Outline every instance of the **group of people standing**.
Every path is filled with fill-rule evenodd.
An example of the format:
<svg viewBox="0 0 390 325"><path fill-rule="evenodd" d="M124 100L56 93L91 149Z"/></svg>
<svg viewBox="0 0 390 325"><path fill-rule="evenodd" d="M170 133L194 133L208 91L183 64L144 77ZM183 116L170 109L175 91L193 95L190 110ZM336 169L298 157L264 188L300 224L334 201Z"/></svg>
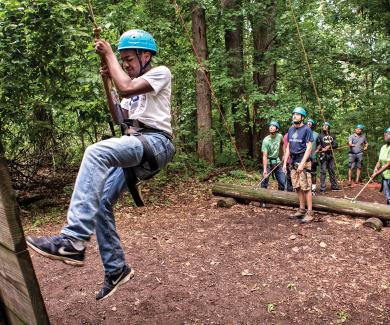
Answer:
<svg viewBox="0 0 390 325"><path fill-rule="evenodd" d="M292 113L292 125L284 136L279 133L280 127L278 121L270 121L269 126L269 135L264 138L261 149L263 166L261 188L268 188L269 176L273 173L278 183L278 190L297 191L300 204L299 210L290 217L293 218L300 218L302 223L307 223L314 220L314 215L312 209L312 196L316 194L317 167L320 166L320 193L326 193L326 175L329 174L330 186L331 191L341 191L336 176L336 169L333 151L339 148L336 136L331 130L331 122L324 121L321 126L321 133L314 131L318 123L313 119L309 118L305 124L307 113L303 107L296 107ZM355 132L348 138L349 156L348 185L352 185L352 178L353 172L356 168L356 182L360 182L361 171L363 160L363 154L368 148L368 142L363 132L365 127L362 123L355 126ZM384 189L388 204L390 204L390 127L384 131L386 143L383 147L372 178L382 173L384 178Z"/></svg>

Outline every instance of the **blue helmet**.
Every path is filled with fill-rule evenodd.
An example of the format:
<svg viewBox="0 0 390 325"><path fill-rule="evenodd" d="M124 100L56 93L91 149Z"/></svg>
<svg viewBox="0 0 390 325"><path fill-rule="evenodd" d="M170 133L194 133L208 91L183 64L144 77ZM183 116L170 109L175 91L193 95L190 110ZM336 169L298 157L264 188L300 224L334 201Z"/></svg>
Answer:
<svg viewBox="0 0 390 325"><path fill-rule="evenodd" d="M357 124L355 128L360 128L358 129L364 130L365 126L362 124Z"/></svg>
<svg viewBox="0 0 390 325"><path fill-rule="evenodd" d="M307 115L306 110L302 107L297 107L293 110L292 114L296 113L300 114L304 117L308 116Z"/></svg>
<svg viewBox="0 0 390 325"><path fill-rule="evenodd" d="M273 126L271 125L275 126L279 131L280 127L280 124L276 121L271 121L269 124L269 126Z"/></svg>
<svg viewBox="0 0 390 325"><path fill-rule="evenodd" d="M155 55L157 54L157 45L152 35L145 31L136 29L132 29L122 34L119 40L118 47L118 51L129 49L139 50L143 50L148 51Z"/></svg>
<svg viewBox="0 0 390 325"><path fill-rule="evenodd" d="M390 127L389 127L385 129L385 133L390 133Z"/></svg>
<svg viewBox="0 0 390 325"><path fill-rule="evenodd" d="M322 126L326 125L330 128L331 127L331 123L326 121L325 120L322 124Z"/></svg>

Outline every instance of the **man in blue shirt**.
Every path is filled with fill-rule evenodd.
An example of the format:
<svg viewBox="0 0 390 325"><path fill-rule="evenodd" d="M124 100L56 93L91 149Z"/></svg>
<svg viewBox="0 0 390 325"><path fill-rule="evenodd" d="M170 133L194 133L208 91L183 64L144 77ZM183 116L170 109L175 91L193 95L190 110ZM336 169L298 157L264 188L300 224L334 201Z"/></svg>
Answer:
<svg viewBox="0 0 390 325"><path fill-rule="evenodd" d="M290 218L302 218L301 223L308 223L314 220L314 215L312 210L311 173L311 167L310 156L314 139L312 131L308 126L303 123L307 113L303 107L297 107L292 111L292 116L294 124L288 131L288 142L284 159L283 170L287 173L287 163L290 155L291 157L291 164L292 166L291 175L293 187L298 192L299 205L299 209L297 212L290 216ZM307 212L305 209L305 200L307 204Z"/></svg>

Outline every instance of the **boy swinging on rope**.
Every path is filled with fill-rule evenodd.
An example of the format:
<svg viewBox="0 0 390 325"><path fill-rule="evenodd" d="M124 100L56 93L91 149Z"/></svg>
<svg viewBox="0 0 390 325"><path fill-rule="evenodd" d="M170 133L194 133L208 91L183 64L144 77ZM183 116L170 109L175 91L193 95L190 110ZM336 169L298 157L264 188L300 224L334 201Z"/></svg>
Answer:
<svg viewBox="0 0 390 325"><path fill-rule="evenodd" d="M308 223L314 220L314 214L312 209L311 172L311 167L310 156L314 140L313 137L312 131L308 126L303 123L307 114L304 108L300 107L296 107L292 112L292 116L294 124L288 131L288 143L285 154L284 159L283 169L286 174L287 170L287 163L290 155L292 160L291 164L292 166L291 175L293 186L293 188L297 190L299 202L299 208L297 212L288 217L292 219L301 218L301 223ZM305 200L307 204L307 211L305 211Z"/></svg>
<svg viewBox="0 0 390 325"><path fill-rule="evenodd" d="M67 215L67 223L59 235L48 237L27 237L27 244L43 256L75 266L83 266L87 243L95 231L104 268L105 276L103 286L96 296L97 301L109 297L122 284L128 281L134 274L134 270L126 264L124 254L116 228L113 207L126 186L126 182L123 168L133 168L135 174L148 173L149 160L144 161L146 151L150 152L159 170L173 158L174 147L171 141L172 137L170 101L171 97L171 73L167 67L161 66L153 68L150 64L153 56L157 53L157 46L152 36L143 30L129 30L120 37L118 48L121 58L122 66L118 61L109 43L98 38L95 43L95 50L107 63L101 67L101 75L111 77L118 91L123 97L121 105L123 112L131 125L124 136L101 141L90 146L86 150L79 170Z"/></svg>

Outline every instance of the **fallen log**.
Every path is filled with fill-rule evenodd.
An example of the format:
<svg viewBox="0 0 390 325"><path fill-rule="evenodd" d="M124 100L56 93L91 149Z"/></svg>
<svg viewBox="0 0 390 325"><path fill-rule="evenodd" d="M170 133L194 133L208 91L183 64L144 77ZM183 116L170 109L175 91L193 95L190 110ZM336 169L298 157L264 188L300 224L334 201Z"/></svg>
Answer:
<svg viewBox="0 0 390 325"><path fill-rule="evenodd" d="M248 200L279 205L298 207L298 198L296 193L264 189L255 189L251 187L231 184L217 183L212 187L212 193L217 196L231 197L237 200ZM360 201L352 202L346 199L339 199L321 196L322 197L313 197L313 210L324 211L333 213L350 215L356 217L362 217L366 218L373 217L378 217L384 220L390 220L390 206L383 204L366 202Z"/></svg>
<svg viewBox="0 0 390 325"><path fill-rule="evenodd" d="M229 208L235 205L237 202L234 198L228 197L221 197L223 198L219 198L217 202L217 206L220 207L225 208Z"/></svg>
<svg viewBox="0 0 390 325"><path fill-rule="evenodd" d="M383 225L383 223L381 219L374 217L372 217L368 219L362 224L365 226L373 229L377 231L380 231L382 229Z"/></svg>

